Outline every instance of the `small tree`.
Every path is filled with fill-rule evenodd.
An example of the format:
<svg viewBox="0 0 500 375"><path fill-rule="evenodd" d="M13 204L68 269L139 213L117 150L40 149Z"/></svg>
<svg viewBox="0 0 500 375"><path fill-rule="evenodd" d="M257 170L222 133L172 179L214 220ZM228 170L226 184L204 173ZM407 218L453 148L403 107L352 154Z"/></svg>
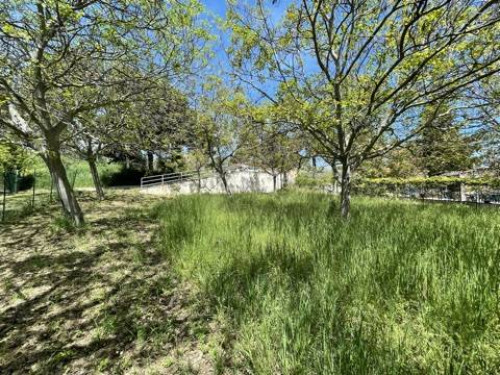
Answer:
<svg viewBox="0 0 500 375"><path fill-rule="evenodd" d="M273 190L277 191L277 176L283 176L286 178L287 173L295 168L299 169L302 159L301 151L303 150L303 144L295 131L286 124L275 122L270 116L264 116L263 121L255 123L252 130L253 136L253 143L249 151L252 156L253 164L259 167L273 178Z"/></svg>
<svg viewBox="0 0 500 375"><path fill-rule="evenodd" d="M248 133L251 120L247 112L247 100L241 92L228 90L218 79L210 78L204 87L191 133L191 137L186 136L198 151L202 148L210 161L210 165L219 176L227 194L231 194L227 178L227 170L229 161L246 145L248 138Z"/></svg>
<svg viewBox="0 0 500 375"><path fill-rule="evenodd" d="M125 119L124 114L114 108L109 108L105 109L100 109L80 115L77 119L74 120L69 130L68 139L71 148L82 158L87 161L92 177L97 196L99 200L103 200L105 197L103 186L97 167L97 161L100 156L107 151L115 147L119 140L123 138Z"/></svg>
<svg viewBox="0 0 500 375"><path fill-rule="evenodd" d="M202 176L201 176L203 168L209 164L209 159L207 158L207 154L204 149L197 149L196 147L192 147L188 152L185 158L186 163L188 170L192 170L196 172L197 176L197 189L200 194L202 186L201 181Z"/></svg>
<svg viewBox="0 0 500 375"><path fill-rule="evenodd" d="M446 115L441 116L424 129L415 142L415 147L418 163L428 176L433 176L441 174L445 172L466 170L471 168L474 163L474 159L473 155L476 150L473 143L473 138L469 135L467 136L461 133L461 129L455 121L455 114L447 110L445 105L440 111L447 111ZM422 121L427 122L427 116L435 110L430 106L422 115Z"/></svg>

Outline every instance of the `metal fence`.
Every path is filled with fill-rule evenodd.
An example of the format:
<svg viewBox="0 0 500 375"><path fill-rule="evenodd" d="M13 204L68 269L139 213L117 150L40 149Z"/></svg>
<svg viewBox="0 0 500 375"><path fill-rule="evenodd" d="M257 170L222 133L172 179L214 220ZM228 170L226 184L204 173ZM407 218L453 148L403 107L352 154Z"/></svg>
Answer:
<svg viewBox="0 0 500 375"><path fill-rule="evenodd" d="M145 188L174 183L185 181L189 181L207 178L215 176L217 174L213 171L209 170L204 170L202 171L193 171L177 172L159 175L150 176L142 177L140 183L141 189Z"/></svg>
<svg viewBox="0 0 500 375"><path fill-rule="evenodd" d="M474 204L479 204L496 205L500 207L500 189L489 186L482 186L462 184L440 185L420 185L420 186L408 184L402 186L390 185L381 185L375 184L371 187L355 188L354 190L357 194L408 199L417 199L423 201L449 203Z"/></svg>
<svg viewBox="0 0 500 375"><path fill-rule="evenodd" d="M141 189L169 184L177 183L185 181L196 181L218 176L218 173L213 170L201 170L199 171L191 171L177 172L159 175L150 176L142 177L140 183ZM244 171L247 172L257 172L260 170L253 168L231 168L226 171L227 174Z"/></svg>
<svg viewBox="0 0 500 375"><path fill-rule="evenodd" d="M438 183L434 182L417 184L407 183L372 183L365 180L361 183L358 181L353 181L352 194L357 195L404 199L412 199L424 202L461 203L459 204L489 205L500 207L500 187L487 185L475 184L467 184L466 182L444 183ZM315 173L303 173L300 179L299 185L331 194L340 194L340 183L332 181L333 177L329 174L321 173Z"/></svg>
<svg viewBox="0 0 500 375"><path fill-rule="evenodd" d="M2 172L0 180L1 202L1 209L0 218L1 222L5 222L11 217L23 216L23 214L31 213L36 204L39 203L37 199L37 174L31 174L28 180L26 176L20 176L12 172ZM50 190L49 201L52 201L52 187ZM19 194L22 190L23 194Z"/></svg>

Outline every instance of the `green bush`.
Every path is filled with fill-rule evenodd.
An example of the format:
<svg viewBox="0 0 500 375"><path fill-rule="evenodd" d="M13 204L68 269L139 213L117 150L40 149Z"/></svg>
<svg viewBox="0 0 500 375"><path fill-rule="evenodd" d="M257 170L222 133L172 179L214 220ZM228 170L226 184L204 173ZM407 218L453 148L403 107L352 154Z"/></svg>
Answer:
<svg viewBox="0 0 500 375"><path fill-rule="evenodd" d="M359 178L355 183L361 186L365 184L393 186L402 186L407 185L420 186L435 187L458 184L461 183L472 186L483 186L500 187L500 178L492 177L457 177L436 176L432 177L421 177L399 178Z"/></svg>
<svg viewBox="0 0 500 375"><path fill-rule="evenodd" d="M333 174L319 174L315 177L305 174L299 174L296 179L295 183L298 187L309 188L323 188L329 186L333 184Z"/></svg>
<svg viewBox="0 0 500 375"><path fill-rule="evenodd" d="M141 178L146 175L144 171L139 169L127 168L122 167L119 171L109 172L111 173L106 173L101 176L102 181L105 186L136 186L140 185Z"/></svg>
<svg viewBox="0 0 500 375"><path fill-rule="evenodd" d="M33 174L30 174L26 175L19 177L18 182L18 189L19 191L23 191L31 189L33 187L35 180L35 178Z"/></svg>

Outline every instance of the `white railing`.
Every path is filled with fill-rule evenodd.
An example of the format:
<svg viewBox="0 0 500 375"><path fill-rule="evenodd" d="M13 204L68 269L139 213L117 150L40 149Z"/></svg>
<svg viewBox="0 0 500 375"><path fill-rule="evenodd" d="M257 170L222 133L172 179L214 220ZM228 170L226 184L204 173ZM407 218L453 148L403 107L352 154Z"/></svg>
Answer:
<svg viewBox="0 0 500 375"><path fill-rule="evenodd" d="M151 187L161 185L169 184L184 181L201 179L211 177L215 175L215 172L211 171L187 171L183 172L178 172L160 175L148 176L141 178L141 189L147 187Z"/></svg>
<svg viewBox="0 0 500 375"><path fill-rule="evenodd" d="M158 186L186 181L190 181L195 180L208 178L217 176L216 172L212 170L204 170L200 171L191 171L177 172L166 174L142 177L140 184L141 189L151 187ZM234 169L230 169L226 172L229 174L236 172L243 172L256 173L260 170L253 168L236 168Z"/></svg>

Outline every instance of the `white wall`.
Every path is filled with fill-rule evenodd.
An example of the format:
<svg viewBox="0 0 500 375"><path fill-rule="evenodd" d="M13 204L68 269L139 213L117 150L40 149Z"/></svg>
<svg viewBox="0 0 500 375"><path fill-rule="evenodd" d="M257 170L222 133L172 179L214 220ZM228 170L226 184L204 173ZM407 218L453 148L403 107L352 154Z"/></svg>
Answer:
<svg viewBox="0 0 500 375"><path fill-rule="evenodd" d="M270 193L274 191L273 186L273 176L262 172L244 171L236 171L228 173L227 178L229 189L231 193L254 192ZM165 195L188 194L193 194L198 193L198 180L185 181L160 185L151 186L151 187L146 186L142 189L143 193ZM201 193L209 193L216 194L225 193L224 186L220 177L213 177L203 178L201 181ZM282 188L285 182L283 176L277 176L276 186L278 190ZM287 181L288 184L293 184L295 179L295 174L288 174Z"/></svg>

